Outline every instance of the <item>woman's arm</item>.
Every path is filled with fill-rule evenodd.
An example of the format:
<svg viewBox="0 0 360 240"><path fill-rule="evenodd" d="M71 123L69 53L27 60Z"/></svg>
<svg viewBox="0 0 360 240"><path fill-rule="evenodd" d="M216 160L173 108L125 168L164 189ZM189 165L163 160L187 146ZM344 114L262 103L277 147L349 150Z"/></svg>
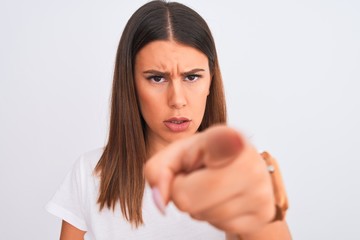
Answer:
<svg viewBox="0 0 360 240"><path fill-rule="evenodd" d="M80 230L69 223L63 220L62 223L60 238L60 240L83 240L85 232L81 230Z"/></svg>
<svg viewBox="0 0 360 240"><path fill-rule="evenodd" d="M254 147L239 133L235 130L224 126L216 126L189 138L185 138L170 145L147 161L145 168L145 177L153 188L154 200L161 212L165 211L166 204L171 200L182 211L189 213L192 218L208 222L217 228L227 232L231 232L240 235L242 240L255 240L268 239L287 240L291 239L286 222L277 220L276 222L270 223L277 214L277 194L275 197L272 176L274 172L270 172L267 163Z"/></svg>

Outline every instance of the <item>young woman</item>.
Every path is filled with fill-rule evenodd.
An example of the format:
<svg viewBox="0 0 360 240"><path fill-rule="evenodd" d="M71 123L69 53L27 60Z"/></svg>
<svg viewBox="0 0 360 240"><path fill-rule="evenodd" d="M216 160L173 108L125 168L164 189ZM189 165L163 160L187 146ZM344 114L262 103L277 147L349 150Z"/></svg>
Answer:
<svg viewBox="0 0 360 240"><path fill-rule="evenodd" d="M235 131L224 126L210 127L214 125L226 123L225 99L215 45L210 31L205 21L193 10L181 4L161 1L152 1L139 8L128 21L118 47L113 82L109 138L105 147L85 154L78 160L53 198L47 205L47 210L62 219L61 239L225 239L225 231L228 237L239 237L247 239L291 239L284 221L273 222L275 211L275 203L271 179L261 155ZM159 211L154 206L153 197Z"/></svg>

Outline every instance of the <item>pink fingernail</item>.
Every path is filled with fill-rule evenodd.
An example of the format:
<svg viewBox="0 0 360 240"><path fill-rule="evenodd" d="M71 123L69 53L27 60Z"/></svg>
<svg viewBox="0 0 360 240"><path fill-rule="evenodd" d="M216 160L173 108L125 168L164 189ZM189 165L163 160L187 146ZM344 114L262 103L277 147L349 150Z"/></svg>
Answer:
<svg viewBox="0 0 360 240"><path fill-rule="evenodd" d="M161 214L165 215L166 213L165 209L165 205L161 196L159 189L157 187L153 187L152 190L152 194L154 202L156 206L161 213Z"/></svg>

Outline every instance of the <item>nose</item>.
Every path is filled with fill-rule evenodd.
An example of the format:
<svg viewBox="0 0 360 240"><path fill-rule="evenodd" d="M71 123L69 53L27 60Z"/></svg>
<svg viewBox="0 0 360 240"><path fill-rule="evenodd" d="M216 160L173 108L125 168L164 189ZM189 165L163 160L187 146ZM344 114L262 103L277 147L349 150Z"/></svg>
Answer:
<svg viewBox="0 0 360 240"><path fill-rule="evenodd" d="M182 81L173 81L169 84L168 91L168 103L171 108L180 109L186 106L187 105L186 94L184 87L181 82Z"/></svg>

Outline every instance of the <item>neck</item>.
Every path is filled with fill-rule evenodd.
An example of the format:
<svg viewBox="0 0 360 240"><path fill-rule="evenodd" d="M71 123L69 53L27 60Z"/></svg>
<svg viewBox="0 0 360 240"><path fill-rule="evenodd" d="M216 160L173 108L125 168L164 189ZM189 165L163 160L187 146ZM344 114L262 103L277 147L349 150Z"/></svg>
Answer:
<svg viewBox="0 0 360 240"><path fill-rule="evenodd" d="M151 158L154 155L158 152L165 148L169 143L164 141L157 141L154 139L148 138L146 141L146 145L147 159Z"/></svg>

